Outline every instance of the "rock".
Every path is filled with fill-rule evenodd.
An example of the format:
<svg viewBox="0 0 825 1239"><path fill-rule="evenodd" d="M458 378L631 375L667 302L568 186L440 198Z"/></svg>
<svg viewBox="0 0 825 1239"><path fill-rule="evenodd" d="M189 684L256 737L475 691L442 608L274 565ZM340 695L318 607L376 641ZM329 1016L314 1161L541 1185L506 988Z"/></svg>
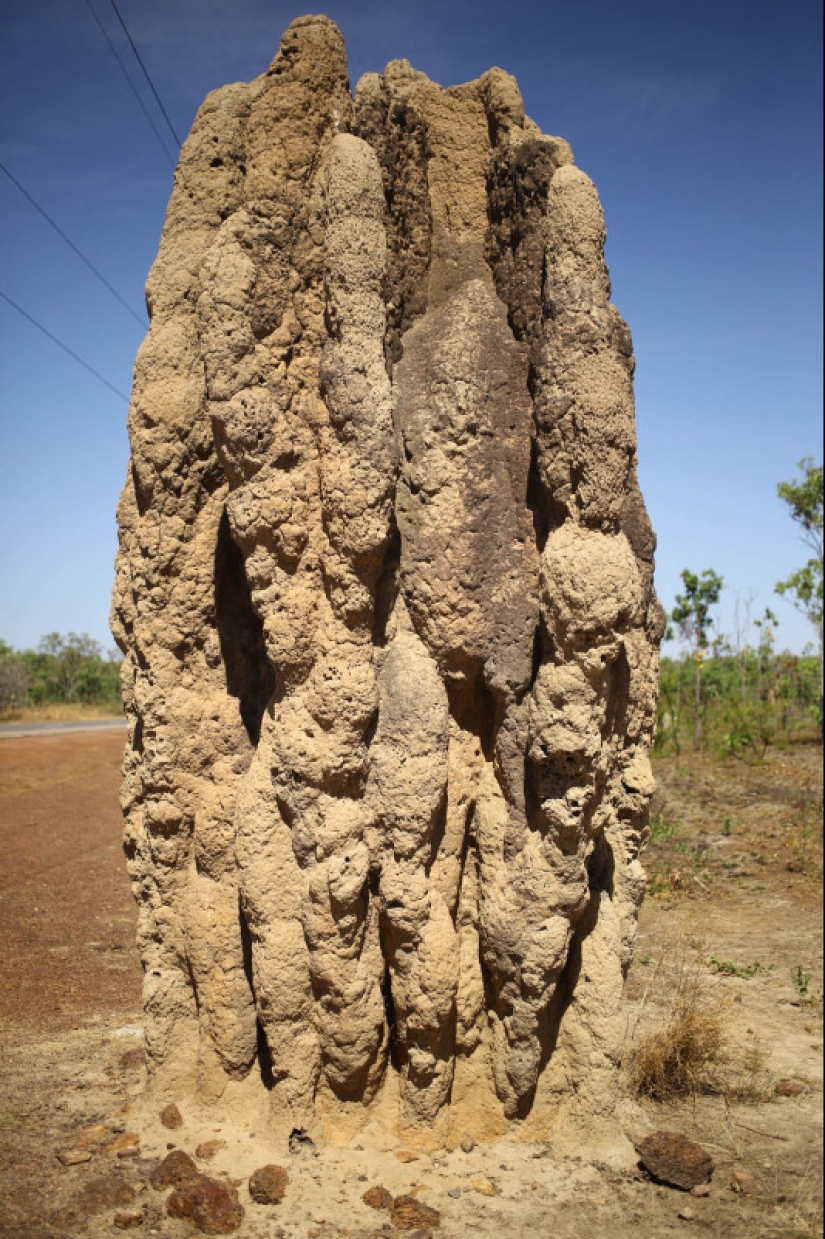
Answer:
<svg viewBox="0 0 825 1239"><path fill-rule="evenodd" d="M144 1214L139 1211L123 1211L115 1214L113 1220L116 1227L123 1230L130 1229L134 1229L143 1226L145 1219Z"/></svg>
<svg viewBox="0 0 825 1239"><path fill-rule="evenodd" d="M709 1183L702 1183L690 1189L690 1194L695 1197L704 1198L708 1197L712 1191Z"/></svg>
<svg viewBox="0 0 825 1239"><path fill-rule="evenodd" d="M400 1163L411 1163L420 1160L420 1155L414 1152L407 1150L397 1150L394 1155Z"/></svg>
<svg viewBox="0 0 825 1239"><path fill-rule="evenodd" d="M173 1103L169 1103L161 1110L159 1115L161 1123L168 1129L176 1129L182 1126L183 1120L181 1113L177 1105Z"/></svg>
<svg viewBox="0 0 825 1239"><path fill-rule="evenodd" d="M241 1082L295 1131L289 1149L311 1149L316 1096L368 1107L392 1073L396 1131L462 1122L455 1064L491 1052L491 1070L477 1071L476 1111L520 1124L530 1112L544 1066L566 1085L572 1118L603 1111L616 1090L622 1021L616 1016L645 882L639 856L646 835L662 610L652 589L654 538L637 484L631 334L611 302L599 197L563 139L544 135L525 114L516 82L499 68L447 91L401 60L362 78L352 96L342 35L326 17L293 21L268 72L210 94L184 143L158 255L146 284L151 325L136 362L129 424L132 457L118 511L120 540L111 624L124 655L123 694L130 730L124 767L125 855L141 905L139 944L145 970L143 1033L149 1065L182 1102L195 1078L205 1098Z"/></svg>
<svg viewBox="0 0 825 1239"><path fill-rule="evenodd" d="M177 1187L198 1177L199 1172L195 1163L191 1157L182 1150L176 1149L165 1157L150 1175L150 1183L155 1190L162 1191L169 1187Z"/></svg>
<svg viewBox="0 0 825 1239"><path fill-rule="evenodd" d="M695 1211L688 1207L683 1207L677 1214L678 1218L685 1221L693 1221L696 1217Z"/></svg>
<svg viewBox="0 0 825 1239"><path fill-rule="evenodd" d="M221 1139L214 1139L200 1143L195 1150L195 1156L205 1160L211 1160L218 1152L226 1147L226 1141Z"/></svg>
<svg viewBox="0 0 825 1239"><path fill-rule="evenodd" d="M740 1170L734 1170L731 1175L730 1186L735 1193L742 1195L757 1195L759 1190L758 1184L754 1176L747 1172Z"/></svg>
<svg viewBox="0 0 825 1239"><path fill-rule="evenodd" d="M392 1207L394 1198L390 1192L382 1186L376 1185L366 1190L362 1196L363 1202L374 1209L389 1209Z"/></svg>
<svg viewBox="0 0 825 1239"><path fill-rule="evenodd" d="M82 1164L91 1161L92 1155L87 1150L81 1149L71 1149L57 1152L56 1156L63 1166L69 1167Z"/></svg>
<svg viewBox="0 0 825 1239"><path fill-rule="evenodd" d="M125 1131L118 1134L104 1146L104 1152L111 1156L118 1156L127 1149L128 1151L128 1156L132 1156L134 1150L139 1150L140 1140L139 1133Z"/></svg>
<svg viewBox="0 0 825 1239"><path fill-rule="evenodd" d="M110 1173L90 1180L84 1184L74 1200L74 1206L83 1213L95 1214L112 1207L127 1205L133 1201L136 1194L134 1190L119 1174Z"/></svg>
<svg viewBox="0 0 825 1239"><path fill-rule="evenodd" d="M239 1228L245 1213L238 1200L235 1190L222 1182L199 1173L195 1178L190 1179L176 1186L167 1201L167 1211L170 1216L190 1219L199 1230L206 1234L229 1234Z"/></svg>
<svg viewBox="0 0 825 1239"><path fill-rule="evenodd" d="M460 1198L461 1194L460 1188L454 1188L448 1189L447 1195L451 1198L456 1199Z"/></svg>
<svg viewBox="0 0 825 1239"><path fill-rule="evenodd" d="M475 1143L473 1139L468 1137L466 1137L461 1140L460 1147L464 1153L469 1154L475 1147Z"/></svg>
<svg viewBox="0 0 825 1239"><path fill-rule="evenodd" d="M637 1146L642 1166L656 1181L684 1190L689 1190L710 1180L714 1167L713 1159L701 1146L678 1133L665 1131L658 1131L644 1138Z"/></svg>
<svg viewBox="0 0 825 1239"><path fill-rule="evenodd" d="M807 1086L801 1081L791 1078L784 1078L777 1083L774 1090L775 1095L781 1097L796 1097L802 1095L808 1091Z"/></svg>
<svg viewBox="0 0 825 1239"><path fill-rule="evenodd" d="M285 1169L274 1164L268 1164L255 1171L250 1177L248 1186L250 1194L257 1203L264 1204L276 1204L282 1201L288 1182L288 1174Z"/></svg>
<svg viewBox="0 0 825 1239"><path fill-rule="evenodd" d="M433 1228L440 1226L440 1213L435 1209L418 1200L410 1195L401 1195L395 1198L390 1208L391 1221L397 1229L409 1230Z"/></svg>
<svg viewBox="0 0 825 1239"><path fill-rule="evenodd" d="M471 1179L471 1185L477 1193L487 1196L493 1196L499 1194L499 1189L496 1188L489 1179L484 1176L476 1176Z"/></svg>

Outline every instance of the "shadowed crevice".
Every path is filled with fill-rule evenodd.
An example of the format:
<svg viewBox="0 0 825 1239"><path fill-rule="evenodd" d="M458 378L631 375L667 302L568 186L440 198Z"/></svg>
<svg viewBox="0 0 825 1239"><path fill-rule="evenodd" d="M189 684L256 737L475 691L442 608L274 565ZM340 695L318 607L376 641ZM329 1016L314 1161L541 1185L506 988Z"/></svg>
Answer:
<svg viewBox="0 0 825 1239"><path fill-rule="evenodd" d="M241 552L232 540L226 511L220 521L215 552L215 613L221 652L226 672L227 692L238 699L242 721L252 744L258 744L264 711L275 689L275 675L267 659L262 623L255 614Z"/></svg>

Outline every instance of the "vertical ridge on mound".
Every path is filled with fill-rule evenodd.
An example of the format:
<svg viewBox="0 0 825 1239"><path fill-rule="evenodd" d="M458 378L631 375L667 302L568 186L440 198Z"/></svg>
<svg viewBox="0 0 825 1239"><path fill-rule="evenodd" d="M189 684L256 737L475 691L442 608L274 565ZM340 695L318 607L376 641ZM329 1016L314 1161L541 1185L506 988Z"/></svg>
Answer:
<svg viewBox="0 0 825 1239"><path fill-rule="evenodd" d="M132 732L124 767L126 850L140 914L147 1044L156 1089L194 1087L204 1099L268 1091L273 1124L285 1131L380 1120L443 1136L458 1125L488 1136L516 1119L545 1124L565 1106L583 1116L609 1108L619 1044L617 1013L645 879L637 858L646 826L661 610L652 588L654 541L636 479L630 333L610 301L599 199L563 140L545 137L525 114L516 82L499 68L445 91L401 60L364 77L350 96L343 39L326 17L293 22L267 74L208 97L182 150L161 247L146 288L152 326L138 356L130 415L132 462L122 498L113 630L124 652L124 693Z"/></svg>

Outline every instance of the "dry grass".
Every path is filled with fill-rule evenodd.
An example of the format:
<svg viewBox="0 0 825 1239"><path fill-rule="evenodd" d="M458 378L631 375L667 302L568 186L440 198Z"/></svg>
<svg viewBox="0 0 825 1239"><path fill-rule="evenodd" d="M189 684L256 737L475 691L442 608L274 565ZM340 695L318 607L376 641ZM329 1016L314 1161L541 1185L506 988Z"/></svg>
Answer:
<svg viewBox="0 0 825 1239"><path fill-rule="evenodd" d="M624 1062L628 1084L634 1094L667 1103L718 1087L725 1047L723 1010L719 994L709 987L702 952L695 943L681 938L663 944L643 997ZM647 1026L639 1032L645 1016Z"/></svg>
<svg viewBox="0 0 825 1239"><path fill-rule="evenodd" d="M69 704L57 702L33 706L20 707L0 713L0 722L30 723L60 721L80 721L119 717L123 717L123 712L117 705L74 703Z"/></svg>
<svg viewBox="0 0 825 1239"><path fill-rule="evenodd" d="M664 944L646 989L624 1059L625 1080L633 1094L663 1103L670 1103L703 1093L724 1094L729 1100L750 1103L762 1102L771 1095L773 1082L766 1068L766 1057L760 1045L737 1046L727 1034L725 997L708 972L705 946L688 939L681 938Z"/></svg>

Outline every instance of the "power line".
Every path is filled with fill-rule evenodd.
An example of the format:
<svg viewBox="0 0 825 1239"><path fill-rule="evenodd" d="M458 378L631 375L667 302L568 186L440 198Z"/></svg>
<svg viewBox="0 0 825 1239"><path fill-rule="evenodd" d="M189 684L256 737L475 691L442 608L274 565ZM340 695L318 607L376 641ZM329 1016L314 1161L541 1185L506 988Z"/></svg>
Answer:
<svg viewBox="0 0 825 1239"><path fill-rule="evenodd" d="M9 297L0 289L0 297L15 309L18 313L32 324L61 349L71 357L119 397L128 403L128 397L111 383L94 368Z"/></svg>
<svg viewBox="0 0 825 1239"><path fill-rule="evenodd" d="M113 9L125 33L130 45L148 83L178 147L182 145L181 140L177 135L170 119L130 34L114 0L110 0Z"/></svg>
<svg viewBox="0 0 825 1239"><path fill-rule="evenodd" d="M4 164L0 161L0 168L30 203L62 239L139 324L143 329L147 324L124 299L95 266L48 214L45 210L23 186Z"/></svg>
<svg viewBox="0 0 825 1239"><path fill-rule="evenodd" d="M174 169L175 160L169 151L152 117L147 108L114 44L108 34L90 0L86 0L87 6L92 14L123 75L166 156Z"/></svg>

